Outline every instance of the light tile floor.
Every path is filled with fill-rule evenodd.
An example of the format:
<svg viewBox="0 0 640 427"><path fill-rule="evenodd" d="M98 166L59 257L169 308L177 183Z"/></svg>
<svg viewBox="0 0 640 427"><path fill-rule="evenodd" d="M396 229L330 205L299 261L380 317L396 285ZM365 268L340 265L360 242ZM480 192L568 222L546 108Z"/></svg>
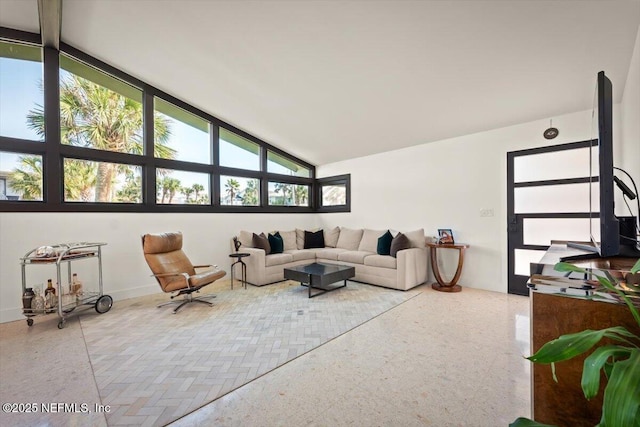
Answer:
<svg viewBox="0 0 640 427"><path fill-rule="evenodd" d="M530 365L521 355L529 354L529 300L525 297L468 289L456 294L439 293L423 285L421 294L378 317L300 357L175 422L171 426L344 426L505 426L520 416L530 416Z"/></svg>
<svg viewBox="0 0 640 427"><path fill-rule="evenodd" d="M439 293L423 285L418 295L375 318L295 359L176 421L171 425L252 426L350 425L385 426L489 426L506 425L519 416L530 416L530 366L521 356L529 352L529 304L527 298L466 288L458 294ZM24 321L0 325L0 402L41 402L44 395L51 401L101 403L88 354L83 330L77 318L70 318L65 329L58 332L54 317L37 327L27 328ZM37 414L29 416L0 413L0 425L108 425L106 415L95 411L90 413Z"/></svg>

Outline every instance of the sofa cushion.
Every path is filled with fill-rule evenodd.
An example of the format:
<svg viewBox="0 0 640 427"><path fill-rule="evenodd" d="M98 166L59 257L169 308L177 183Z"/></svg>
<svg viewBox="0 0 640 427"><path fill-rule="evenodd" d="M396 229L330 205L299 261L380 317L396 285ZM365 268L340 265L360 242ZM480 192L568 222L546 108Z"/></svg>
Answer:
<svg viewBox="0 0 640 427"><path fill-rule="evenodd" d="M360 264L364 264L364 258L375 254L374 252L364 251L346 251L338 254L338 261L354 263Z"/></svg>
<svg viewBox="0 0 640 427"><path fill-rule="evenodd" d="M252 238L253 247L264 250L266 254L270 254L271 252L271 248L267 237L262 233L259 235L255 233L253 233Z"/></svg>
<svg viewBox="0 0 640 427"><path fill-rule="evenodd" d="M351 229L343 227L340 230L340 234L335 248L340 248L354 251L358 249L363 233L363 229Z"/></svg>
<svg viewBox="0 0 640 427"><path fill-rule="evenodd" d="M286 253L292 255L293 259L293 261L308 260L315 260L316 258L316 253L317 249L305 249L299 250L295 250L287 251Z"/></svg>
<svg viewBox="0 0 640 427"><path fill-rule="evenodd" d="M249 231L243 230L241 230L238 236L238 239L245 248L250 248L254 247L252 239L253 239L253 233Z"/></svg>
<svg viewBox="0 0 640 427"><path fill-rule="evenodd" d="M390 255L390 249L393 238L393 236L388 229L382 236L378 238L377 244L376 251L378 255Z"/></svg>
<svg viewBox="0 0 640 427"><path fill-rule="evenodd" d="M265 265L266 267L284 264L288 263L293 261L293 256L288 253L282 253L280 254L274 254L266 255L265 260Z"/></svg>
<svg viewBox="0 0 640 427"><path fill-rule="evenodd" d="M298 249L296 241L296 233L295 229L290 231L279 231L280 234L283 240L284 247L284 251L293 250Z"/></svg>
<svg viewBox="0 0 640 427"><path fill-rule="evenodd" d="M296 228L295 233L296 231L296 246L298 250L304 249L304 234L305 230L300 229Z"/></svg>
<svg viewBox="0 0 640 427"><path fill-rule="evenodd" d="M425 241L424 229L420 229L404 233L408 239L410 243L410 247L422 248L426 246Z"/></svg>
<svg viewBox="0 0 640 427"><path fill-rule="evenodd" d="M324 232L325 246L335 248L337 244L340 233L340 229L339 227L335 227L332 229L324 230Z"/></svg>
<svg viewBox="0 0 640 427"><path fill-rule="evenodd" d="M375 267L380 267L384 268L397 269L397 259L389 255L372 255L364 258L364 265Z"/></svg>
<svg viewBox="0 0 640 427"><path fill-rule="evenodd" d="M410 248L410 243L406 235L402 233L399 233L393 238L390 249L390 254L393 258L397 256L397 252L401 250Z"/></svg>
<svg viewBox="0 0 640 427"><path fill-rule="evenodd" d="M273 234L269 233L268 238L269 244L271 248L271 253L275 254L283 252L284 248L283 240L279 233L280 232L275 232L275 234Z"/></svg>
<svg viewBox="0 0 640 427"><path fill-rule="evenodd" d="M315 232L305 231L304 249L320 248L324 248L325 246L323 230L319 230Z"/></svg>
<svg viewBox="0 0 640 427"><path fill-rule="evenodd" d="M338 256L339 254L347 251L346 249L338 248L325 248L323 249L319 249L316 251L316 255L318 259L324 259L337 261L338 260Z"/></svg>
<svg viewBox="0 0 640 427"><path fill-rule="evenodd" d="M378 238L382 236L385 232L385 230L376 230L364 229L363 233L358 249L359 251L376 252L377 250L377 244Z"/></svg>

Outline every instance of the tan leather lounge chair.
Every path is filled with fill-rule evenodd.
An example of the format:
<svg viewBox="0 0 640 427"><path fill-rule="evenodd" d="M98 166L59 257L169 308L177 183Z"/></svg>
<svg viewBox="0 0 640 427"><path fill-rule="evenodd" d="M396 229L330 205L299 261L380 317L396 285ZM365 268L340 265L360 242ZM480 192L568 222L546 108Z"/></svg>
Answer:
<svg viewBox="0 0 640 427"><path fill-rule="evenodd" d="M177 232L149 234L142 235L142 243L145 259L163 291L167 293L176 293L170 297L173 299L184 294L184 300L171 301L158 305L158 307L173 303L180 304L173 310L174 314L187 303L196 302L212 305L207 299L215 298L215 295L210 294L194 297L192 293L198 293L200 289L227 275L225 271L211 269L212 265L193 265L182 250L183 233ZM207 268L211 268L196 274L196 269Z"/></svg>

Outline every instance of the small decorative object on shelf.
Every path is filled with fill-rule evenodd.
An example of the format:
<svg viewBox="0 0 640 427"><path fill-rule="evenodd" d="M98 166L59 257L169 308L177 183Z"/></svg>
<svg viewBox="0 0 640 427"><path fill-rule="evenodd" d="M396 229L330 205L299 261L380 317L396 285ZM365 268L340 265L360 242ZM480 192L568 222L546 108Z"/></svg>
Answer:
<svg viewBox="0 0 640 427"><path fill-rule="evenodd" d="M72 282L70 290L70 293L79 296L77 295L82 295L82 283L78 278L77 273L73 273L72 278Z"/></svg>
<svg viewBox="0 0 640 427"><path fill-rule="evenodd" d="M31 309L32 301L35 295L33 288L26 288L24 293L23 294L22 298L23 306L23 311L26 313L30 313Z"/></svg>
<svg viewBox="0 0 640 427"><path fill-rule="evenodd" d="M234 235L233 239L235 251L238 252L240 247L241 247L241 243L236 235L235 237Z"/></svg>
<svg viewBox="0 0 640 427"><path fill-rule="evenodd" d="M57 254L55 250L52 246L41 246L36 249L35 253L35 257L42 258L48 258L56 256Z"/></svg>
<svg viewBox="0 0 640 427"><path fill-rule="evenodd" d="M31 308L32 312L39 313L40 313L44 312L45 306L45 300L42 294L40 289L36 289L35 291L35 295L32 300L31 303Z"/></svg>
<svg viewBox="0 0 640 427"><path fill-rule="evenodd" d="M438 243L441 244L453 244L455 243L452 231L451 229L438 229Z"/></svg>
<svg viewBox="0 0 640 427"><path fill-rule="evenodd" d="M49 308L55 307L57 302L56 291L52 283L52 279L48 279L47 283L47 287L45 290L45 305L48 309Z"/></svg>

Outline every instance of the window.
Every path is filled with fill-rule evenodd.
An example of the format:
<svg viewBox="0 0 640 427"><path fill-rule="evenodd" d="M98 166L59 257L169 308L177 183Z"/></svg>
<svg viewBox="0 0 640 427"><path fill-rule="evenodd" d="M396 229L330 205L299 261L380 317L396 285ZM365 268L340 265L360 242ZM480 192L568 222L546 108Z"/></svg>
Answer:
<svg viewBox="0 0 640 427"><path fill-rule="evenodd" d="M260 206L260 182L258 179L238 177L228 176L220 176L220 204L230 206Z"/></svg>
<svg viewBox="0 0 640 427"><path fill-rule="evenodd" d="M64 202L128 203L142 203L141 168L140 166L64 158Z"/></svg>
<svg viewBox="0 0 640 427"><path fill-rule="evenodd" d="M346 205L346 184L341 184L339 185L325 185L321 187L322 206L339 206Z"/></svg>
<svg viewBox="0 0 640 427"><path fill-rule="evenodd" d="M204 173L190 172L165 169L157 169L156 180L157 195L156 202L159 204L193 204L206 205L210 204L211 196L209 182L209 175Z"/></svg>
<svg viewBox="0 0 640 427"><path fill-rule="evenodd" d="M61 142L65 144L122 153L143 154L143 145L142 134L143 124L142 91L118 79L64 55L60 55L60 98Z"/></svg>
<svg viewBox="0 0 640 427"><path fill-rule="evenodd" d="M322 178L317 180L318 186L318 210L328 212L346 212L350 211L350 175L341 175L332 177Z"/></svg>
<svg viewBox="0 0 640 427"><path fill-rule="evenodd" d="M0 113L0 136L36 141L44 141L44 123L37 119L43 116L44 97L42 87L43 75L42 52L40 48L22 44L4 42L0 41Z"/></svg>
<svg viewBox="0 0 640 427"><path fill-rule="evenodd" d="M271 173L275 173L308 178L311 176L309 169L283 156L268 150L267 159L267 171Z"/></svg>
<svg viewBox="0 0 640 427"><path fill-rule="evenodd" d="M5 183L0 189L0 200L21 201L43 201L43 156L37 155L0 151L0 179Z"/></svg>
<svg viewBox="0 0 640 427"><path fill-rule="evenodd" d="M318 202L316 198L315 167L156 88L62 42L59 51L41 47L41 37L36 34L14 30L2 36L21 39L0 42L0 202L3 211L58 212L313 212ZM26 203L22 201L37 201L45 203Z"/></svg>
<svg viewBox="0 0 640 427"><path fill-rule="evenodd" d="M220 154L220 165L230 167L255 171L260 170L260 146L256 143L233 133L223 128L220 128L219 146Z"/></svg>
<svg viewBox="0 0 640 427"><path fill-rule="evenodd" d="M154 153L155 157L208 164L212 164L211 145L209 123L205 120L178 107L168 102L156 97L154 102L155 106L154 121Z"/></svg>
<svg viewBox="0 0 640 427"><path fill-rule="evenodd" d="M275 182L269 182L268 189L269 187L269 206L309 206L309 186L305 185Z"/></svg>

